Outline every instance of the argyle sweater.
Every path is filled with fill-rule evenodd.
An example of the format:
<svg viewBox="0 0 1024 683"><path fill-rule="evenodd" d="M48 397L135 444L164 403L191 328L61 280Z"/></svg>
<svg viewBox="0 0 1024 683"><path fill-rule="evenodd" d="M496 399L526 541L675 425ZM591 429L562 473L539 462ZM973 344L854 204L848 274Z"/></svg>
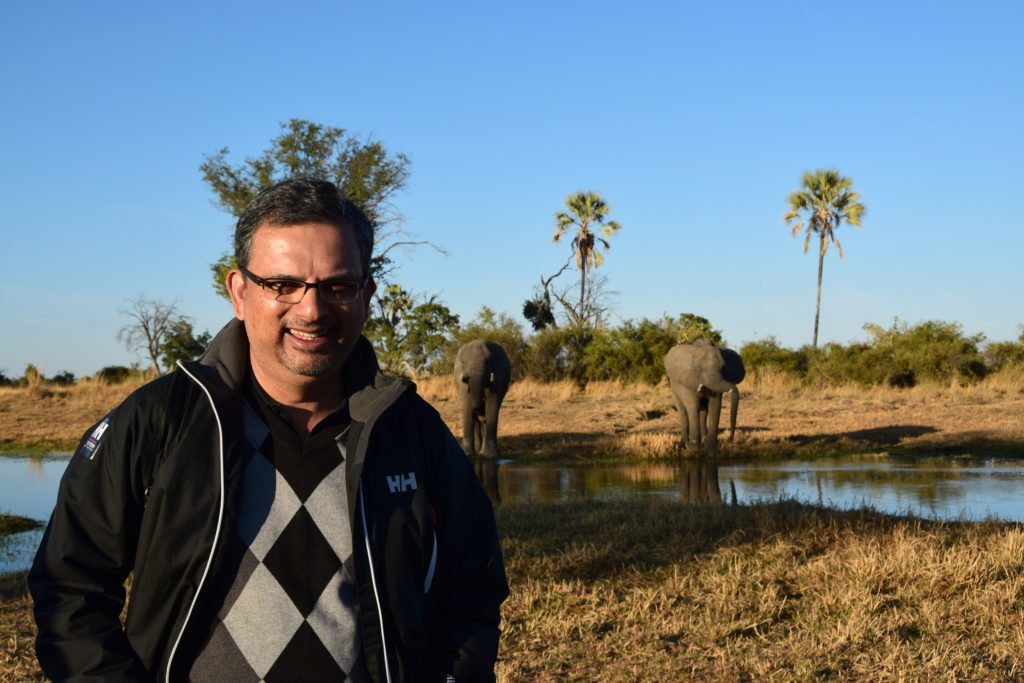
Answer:
<svg viewBox="0 0 1024 683"><path fill-rule="evenodd" d="M316 425L307 439L301 439L283 409L252 382L248 389L245 434L252 451L245 466L240 517L232 541L226 575L218 578L222 601L208 637L193 664L189 679L198 683L209 681L369 681L359 637L353 567L351 530L348 523L343 438L350 422L344 405Z"/></svg>

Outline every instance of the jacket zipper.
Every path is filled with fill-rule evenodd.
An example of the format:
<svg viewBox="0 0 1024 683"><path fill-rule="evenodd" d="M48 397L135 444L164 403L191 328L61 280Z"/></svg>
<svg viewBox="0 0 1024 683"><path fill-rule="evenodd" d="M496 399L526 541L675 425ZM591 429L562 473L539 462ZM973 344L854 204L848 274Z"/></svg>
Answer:
<svg viewBox="0 0 1024 683"><path fill-rule="evenodd" d="M375 575L373 558L371 549L370 538L365 510L362 482L360 480L358 491L363 532L370 571L371 584L373 588L376 605L378 613L384 658L385 673L387 682L391 683L391 678L384 627L383 611L381 605Z"/></svg>
<svg viewBox="0 0 1024 683"><path fill-rule="evenodd" d="M170 674L174 658L182 637L186 629L208 574L219 539L224 515L225 498L224 465L224 441L222 424L213 399L205 385L195 376L179 361L177 364L180 369L202 389L209 402L217 424L219 439L219 482L220 488L219 507L217 524L209 557L182 625L169 655L164 678L166 682L170 683Z"/></svg>

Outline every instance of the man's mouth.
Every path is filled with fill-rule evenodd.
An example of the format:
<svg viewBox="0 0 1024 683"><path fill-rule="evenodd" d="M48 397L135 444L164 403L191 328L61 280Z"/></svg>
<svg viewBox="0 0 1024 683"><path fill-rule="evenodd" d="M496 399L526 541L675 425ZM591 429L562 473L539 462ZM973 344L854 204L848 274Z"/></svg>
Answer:
<svg viewBox="0 0 1024 683"><path fill-rule="evenodd" d="M314 341L323 338L327 336L327 332L323 330L306 331L293 328L287 328L287 332L296 338L308 341Z"/></svg>

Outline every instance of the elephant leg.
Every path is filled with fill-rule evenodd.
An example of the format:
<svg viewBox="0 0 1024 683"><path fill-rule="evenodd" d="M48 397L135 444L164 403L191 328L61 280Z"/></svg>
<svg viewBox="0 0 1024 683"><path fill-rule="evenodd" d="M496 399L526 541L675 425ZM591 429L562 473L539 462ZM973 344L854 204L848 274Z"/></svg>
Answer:
<svg viewBox="0 0 1024 683"><path fill-rule="evenodd" d="M486 399L485 408L485 426L484 443L482 449L482 455L486 457L492 457L496 458L500 456L497 440L497 431L498 419L501 401L501 397L495 393L491 393Z"/></svg>
<svg viewBox="0 0 1024 683"><path fill-rule="evenodd" d="M688 430L688 421L686 408L676 389L672 387L672 398L678 414L681 426L681 436L680 443L684 448L687 444Z"/></svg>
<svg viewBox="0 0 1024 683"><path fill-rule="evenodd" d="M718 393L712 393L708 399L707 426L707 436L705 441L705 445L708 452L713 454L717 452L718 444L718 431L720 419L722 402L722 395Z"/></svg>
<svg viewBox="0 0 1024 683"><path fill-rule="evenodd" d="M719 503L722 499L719 481L719 466L717 462L709 460L700 464L703 482L702 491L704 498L704 502L713 503Z"/></svg>
<svg viewBox="0 0 1024 683"><path fill-rule="evenodd" d="M476 425L477 421L469 402L469 397L466 396L462 411L463 425L463 430L462 447L466 454L471 457L476 455Z"/></svg>
<svg viewBox="0 0 1024 683"><path fill-rule="evenodd" d="M685 409L685 418L687 423L684 427L684 437L687 447L699 448L700 444L701 429L700 418L700 396L698 392L685 387L679 387L681 399Z"/></svg>
<svg viewBox="0 0 1024 683"><path fill-rule="evenodd" d="M474 428L473 437L475 452L477 454L481 453L484 447L484 429L483 416L477 414L474 419Z"/></svg>

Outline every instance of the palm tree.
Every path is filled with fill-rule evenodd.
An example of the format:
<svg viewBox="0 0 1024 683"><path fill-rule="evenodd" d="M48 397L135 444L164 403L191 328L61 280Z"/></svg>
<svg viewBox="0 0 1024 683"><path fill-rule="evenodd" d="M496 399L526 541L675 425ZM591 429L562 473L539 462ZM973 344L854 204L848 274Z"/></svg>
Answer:
<svg viewBox="0 0 1024 683"><path fill-rule="evenodd" d="M564 202L568 211L559 211L555 217L556 229L553 235L553 241L557 243L574 225L576 230L571 243L576 264L581 273L579 315L583 318L587 288L587 274L590 269L599 267L604 259L599 247L610 249L609 238L621 228L617 221L607 221L607 216L611 210L599 193L588 191L578 191L568 196ZM600 236L594 234L596 228Z"/></svg>
<svg viewBox="0 0 1024 683"><path fill-rule="evenodd" d="M835 243L840 259L844 257L841 245L834 235L842 220L854 227L860 227L862 218L866 210L860 199L859 193L852 190L852 179L842 176L836 169L818 169L813 172L805 172L802 177L801 189L790 194L788 198L790 209L783 218L787 224L800 219L793 227L792 234L794 238L802 228L806 232L804 252L808 252L812 234L817 234L819 238L819 253L816 308L812 348L816 348L819 328L823 260L830 241Z"/></svg>

